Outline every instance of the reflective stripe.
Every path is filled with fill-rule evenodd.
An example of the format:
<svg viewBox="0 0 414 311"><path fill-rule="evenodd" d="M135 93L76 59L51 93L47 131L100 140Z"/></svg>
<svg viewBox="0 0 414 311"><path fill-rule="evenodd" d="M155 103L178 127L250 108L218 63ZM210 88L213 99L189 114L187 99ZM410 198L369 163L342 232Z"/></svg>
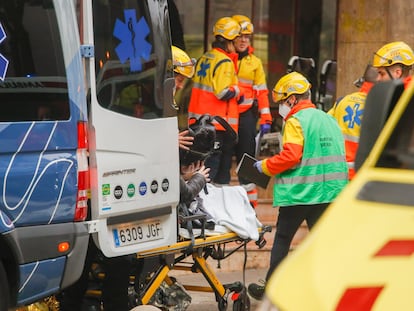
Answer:
<svg viewBox="0 0 414 311"><path fill-rule="evenodd" d="M348 174L343 172L336 172L334 173L326 174L322 175L306 176L286 177L276 178L276 184L307 184L319 182L323 182L335 180L347 180L348 178Z"/></svg>
<svg viewBox="0 0 414 311"><path fill-rule="evenodd" d="M239 82L251 85L253 85L253 80L244 78L238 77Z"/></svg>
<svg viewBox="0 0 414 311"><path fill-rule="evenodd" d="M261 85L255 85L254 84L253 89L258 91L265 90L267 91L268 90L267 85L263 84L259 84Z"/></svg>
<svg viewBox="0 0 414 311"><path fill-rule="evenodd" d="M209 86L202 84L194 82L193 87L200 89L204 91L207 91L213 93L213 88L210 86Z"/></svg>
<svg viewBox="0 0 414 311"><path fill-rule="evenodd" d="M230 118L226 119L225 117L225 120L231 125L237 125L238 123L238 119L236 118ZM203 115L189 112L188 114L188 118L190 119L193 118L198 119ZM217 121L213 119L212 122L214 125L218 125L222 126Z"/></svg>
<svg viewBox="0 0 414 311"><path fill-rule="evenodd" d="M238 123L238 119L236 118L227 118L229 119L224 119L231 125L237 125ZM217 121L213 119L212 122L215 125L219 125L221 126Z"/></svg>
<svg viewBox="0 0 414 311"><path fill-rule="evenodd" d="M251 107L252 103L241 103L243 104L239 104L239 108L250 108L250 105ZM248 109L245 110L247 111Z"/></svg>
<svg viewBox="0 0 414 311"><path fill-rule="evenodd" d="M242 187L246 189L249 201L253 208L256 208L258 204L258 191L255 184L254 183L250 183L246 185L242 185Z"/></svg>
<svg viewBox="0 0 414 311"><path fill-rule="evenodd" d="M217 98L220 99L221 99L225 96L228 91L229 93L229 88L227 88L223 89L220 93L217 94Z"/></svg>
<svg viewBox="0 0 414 311"><path fill-rule="evenodd" d="M253 103L253 99L249 98L245 98L243 102L244 103L239 104L239 106L251 106Z"/></svg>
<svg viewBox="0 0 414 311"><path fill-rule="evenodd" d="M236 85L232 86L234 87L236 94L237 97L240 93L240 88Z"/></svg>
<svg viewBox="0 0 414 311"><path fill-rule="evenodd" d="M304 159L302 161L297 167L309 166L323 164L331 163L335 163L344 162L344 156L340 155L332 155L328 156L324 156L316 158L312 158Z"/></svg>
<svg viewBox="0 0 414 311"><path fill-rule="evenodd" d="M251 98L245 98L244 102L242 103L245 104L250 104L250 106L253 102L253 99Z"/></svg>
<svg viewBox="0 0 414 311"><path fill-rule="evenodd" d="M230 88L227 88L223 89L218 95L217 93L217 98L222 99L230 90ZM237 97L239 95L240 91L241 90L237 87L239 86L233 86L234 91L235 93L235 97Z"/></svg>
<svg viewBox="0 0 414 311"><path fill-rule="evenodd" d="M260 113L263 114L270 114L270 109L268 108L264 108L260 110Z"/></svg>
<svg viewBox="0 0 414 311"><path fill-rule="evenodd" d="M258 193L256 192L254 193L247 193L249 200L257 200L258 198Z"/></svg>
<svg viewBox="0 0 414 311"><path fill-rule="evenodd" d="M346 141L354 142L355 143L359 143L359 137L355 136L351 136L351 135L344 134L343 136Z"/></svg>
<svg viewBox="0 0 414 311"><path fill-rule="evenodd" d="M238 125L238 118L228 118L227 121L230 125Z"/></svg>
<svg viewBox="0 0 414 311"><path fill-rule="evenodd" d="M355 167L355 162L347 162L348 168L350 169L354 169Z"/></svg>

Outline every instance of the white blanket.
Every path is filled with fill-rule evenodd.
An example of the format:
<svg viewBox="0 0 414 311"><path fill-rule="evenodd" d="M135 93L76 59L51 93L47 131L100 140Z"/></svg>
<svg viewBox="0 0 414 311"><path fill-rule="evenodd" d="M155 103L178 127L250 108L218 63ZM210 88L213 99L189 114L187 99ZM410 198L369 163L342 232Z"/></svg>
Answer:
<svg viewBox="0 0 414 311"><path fill-rule="evenodd" d="M257 242L259 238L258 228L262 226L256 217L255 211L250 204L246 191L242 186L229 186L217 187L207 183L207 187L208 195L203 191L200 192L200 196L203 200L203 205L208 212L210 213L217 225L226 226L229 230L238 234L241 238L245 239L249 238Z"/></svg>

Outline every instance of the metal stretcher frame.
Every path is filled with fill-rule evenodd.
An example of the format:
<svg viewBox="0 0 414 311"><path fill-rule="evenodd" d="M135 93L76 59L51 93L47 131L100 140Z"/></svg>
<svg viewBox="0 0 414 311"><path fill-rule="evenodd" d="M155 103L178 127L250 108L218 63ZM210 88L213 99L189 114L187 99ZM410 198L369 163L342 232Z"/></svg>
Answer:
<svg viewBox="0 0 414 311"><path fill-rule="evenodd" d="M216 293L216 299L220 311L227 309L227 297L230 292L240 293L246 296L244 284L240 282L236 282L229 284L222 284L214 272L207 263L207 258L211 256L213 247L224 245L228 243L235 242L240 244L227 254L223 254L218 258L213 258L220 260L228 257L242 247L245 247L252 239L243 239L233 232L218 235L195 238L193 241L189 240L181 241L171 245L157 248L138 253L137 258L144 258L162 255L177 254L182 253L175 258L173 263L163 263L160 267L154 274L144 289L139 293L141 304L145 305L149 303L152 297L164 280L169 286L173 283L168 274L171 270L183 270L198 273L202 273L210 287L189 285L182 284L185 289L193 291L212 292ZM256 243L260 249L264 246L266 242L263 237L266 232L271 232L271 226L264 226L259 229L259 239ZM193 262L185 264L183 260L191 256ZM240 310L247 310L240 307ZM246 252L245 254L245 262L246 260Z"/></svg>

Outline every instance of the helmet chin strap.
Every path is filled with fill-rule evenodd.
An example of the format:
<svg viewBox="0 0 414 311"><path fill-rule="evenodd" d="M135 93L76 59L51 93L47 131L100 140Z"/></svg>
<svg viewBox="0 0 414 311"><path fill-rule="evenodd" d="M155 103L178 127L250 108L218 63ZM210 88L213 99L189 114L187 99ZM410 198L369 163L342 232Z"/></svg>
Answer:
<svg viewBox="0 0 414 311"><path fill-rule="evenodd" d="M391 73L388 67L385 67L385 69L391 80L394 80L394 78Z"/></svg>
<svg viewBox="0 0 414 311"><path fill-rule="evenodd" d="M392 76L390 69L389 71L389 67L385 67L385 69L391 80L392 80L396 79ZM398 78L402 78L403 74L403 70L401 66L399 66L401 73L400 77Z"/></svg>

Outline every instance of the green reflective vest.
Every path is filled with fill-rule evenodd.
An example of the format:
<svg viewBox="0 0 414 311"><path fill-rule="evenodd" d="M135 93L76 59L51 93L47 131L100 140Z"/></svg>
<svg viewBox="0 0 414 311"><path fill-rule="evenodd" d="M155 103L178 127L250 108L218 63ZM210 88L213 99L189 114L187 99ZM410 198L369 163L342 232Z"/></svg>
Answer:
<svg viewBox="0 0 414 311"><path fill-rule="evenodd" d="M283 206L316 204L332 202L339 193L348 182L348 169L345 157L344 140L340 129L335 119L318 109L302 109L292 116L300 122L304 137L304 143L303 154L301 162L298 166L276 175L273 197L274 206Z"/></svg>

